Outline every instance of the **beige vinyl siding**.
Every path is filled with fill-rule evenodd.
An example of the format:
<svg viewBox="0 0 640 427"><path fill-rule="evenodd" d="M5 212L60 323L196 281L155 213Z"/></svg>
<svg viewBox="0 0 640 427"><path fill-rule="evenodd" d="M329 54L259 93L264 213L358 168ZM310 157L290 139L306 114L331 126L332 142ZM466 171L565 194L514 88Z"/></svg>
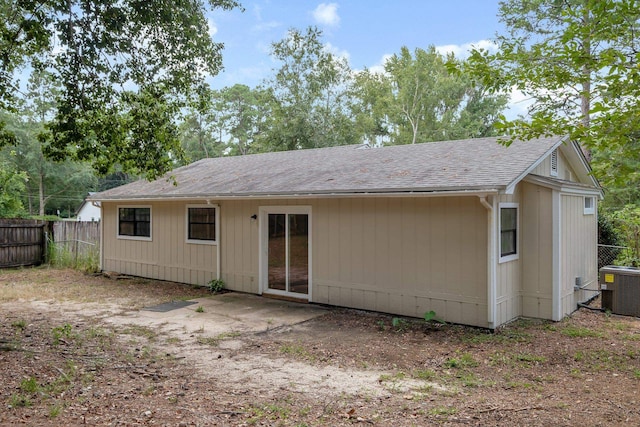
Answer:
<svg viewBox="0 0 640 427"><path fill-rule="evenodd" d="M574 171L569 164L566 158L558 148L558 175L553 177L566 180L575 182L579 181ZM552 176L551 175L551 157L549 154L532 172L532 174L548 177Z"/></svg>
<svg viewBox="0 0 640 427"><path fill-rule="evenodd" d="M220 248L221 276L229 289L259 294L259 223L250 217L258 212L260 206L311 205L312 225L312 302L379 311L402 315L421 317L431 309L448 322L488 327L487 285L487 211L476 196L464 197L404 198L346 198L275 200L231 200L211 201L219 205L220 223L219 246L185 244L185 206L195 202L151 202L153 241L117 240L117 204L104 202L105 222L104 269L132 275L198 284L205 284L216 276L216 250Z"/></svg>
<svg viewBox="0 0 640 427"><path fill-rule="evenodd" d="M585 290L574 292L575 278L581 276L583 286L592 290L597 289L597 218L595 214L584 215L584 197L580 195L562 195L561 200L562 215L561 220L561 237L560 241L561 267L561 305L562 315L570 314L577 309L577 303L584 301L593 296L595 292L590 292Z"/></svg>
<svg viewBox="0 0 640 427"><path fill-rule="evenodd" d="M449 322L487 326L487 252L486 211L477 197L451 197L447 198L327 199L309 202L313 213L313 278L313 301L323 303L421 317L430 309Z"/></svg>
<svg viewBox="0 0 640 427"><path fill-rule="evenodd" d="M552 190L531 184L522 183L522 241L525 242L522 247L522 315L528 317L552 319L552 256L553 252L552 245Z"/></svg>
<svg viewBox="0 0 640 427"><path fill-rule="evenodd" d="M140 204L134 204L103 202L104 224L103 269L136 276L193 284L204 285L216 277L216 245L186 243L186 203L166 202L144 204L151 207L152 241L147 241L117 238L117 229L118 207L140 206Z"/></svg>
<svg viewBox="0 0 640 427"><path fill-rule="evenodd" d="M500 195L496 206L498 210L497 217L498 222L496 232L498 242L500 238L499 207L499 203L519 203L520 229L518 234L517 243L519 258L514 260L498 263L496 270L496 326L503 324L521 315L521 299L520 292L522 257L522 243L523 239L522 228L522 210L523 206L520 202L521 185L517 185L513 194L509 195ZM500 251L499 244L497 250ZM498 252L497 260L500 254Z"/></svg>
<svg viewBox="0 0 640 427"><path fill-rule="evenodd" d="M252 215L258 214L259 201L252 200L245 201L220 201L220 219L221 238L220 242L221 260L221 278L229 289L244 292L259 293L258 267L259 245L258 220L251 219Z"/></svg>

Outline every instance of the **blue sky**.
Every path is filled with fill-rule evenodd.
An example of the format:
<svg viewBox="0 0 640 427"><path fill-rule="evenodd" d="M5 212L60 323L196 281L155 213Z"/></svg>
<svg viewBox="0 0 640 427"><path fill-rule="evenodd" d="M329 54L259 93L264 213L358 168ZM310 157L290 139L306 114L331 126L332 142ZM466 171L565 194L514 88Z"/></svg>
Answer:
<svg viewBox="0 0 640 427"><path fill-rule="evenodd" d="M277 66L269 56L270 44L283 39L290 28L304 30L313 24L323 31L323 41L332 52L348 58L352 69L359 70L365 68L375 69L382 66L385 57L398 53L403 45L411 50L435 45L441 52L452 51L459 57L464 57L470 46L492 47L490 40L504 28L497 18L498 0L340 0L333 1L303 0L240 0L245 11L214 11L209 17L210 33L215 41L224 42L223 61L225 69L210 81L213 87L217 89L239 83L254 87L268 77ZM524 112L530 103L521 93L514 91L507 115L510 119Z"/></svg>
<svg viewBox="0 0 640 427"><path fill-rule="evenodd" d="M210 27L214 40L224 42L223 58L225 70L212 80L214 87L221 87L241 83L253 86L259 83L275 67L268 55L271 42L283 39L290 28L305 29L314 24L324 32L324 41L334 53L347 56L353 69L370 68L381 65L384 56L399 52L402 46L426 48L431 45L456 49L459 54L471 44L487 43L501 27L496 16L498 8L497 0L396 0L392 1L372 0L348 0L328 2L304 0L244 0L245 12L235 10L231 12L217 11L210 16Z"/></svg>

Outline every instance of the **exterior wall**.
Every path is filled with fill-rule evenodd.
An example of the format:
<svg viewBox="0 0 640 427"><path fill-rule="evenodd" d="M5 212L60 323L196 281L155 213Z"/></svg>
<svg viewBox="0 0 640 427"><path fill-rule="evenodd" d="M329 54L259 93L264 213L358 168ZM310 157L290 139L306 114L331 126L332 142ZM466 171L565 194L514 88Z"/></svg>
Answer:
<svg viewBox="0 0 640 427"><path fill-rule="evenodd" d="M446 321L487 327L487 212L476 197L449 197L447 198L331 199L319 200L313 203L313 248L314 264L313 301L323 303L421 317L429 310L433 310Z"/></svg>
<svg viewBox="0 0 640 427"><path fill-rule="evenodd" d="M520 228L517 240L519 258L514 260L503 262L499 262L499 252L496 256L497 263L496 274L496 327L520 316L522 311L521 287L521 283L523 259L523 246L522 219L523 207L521 201L521 185L518 185L512 195L500 195L496 207L498 209L496 231L496 237L499 241L500 237L499 226L499 203L519 203L519 220ZM497 252L500 250L498 245Z"/></svg>
<svg viewBox="0 0 640 427"><path fill-rule="evenodd" d="M77 221L100 221L101 217L101 212L100 208L95 206L90 202L85 202L82 206L76 217Z"/></svg>
<svg viewBox="0 0 640 427"><path fill-rule="evenodd" d="M598 273L597 268L597 214L584 214L584 198L580 195L561 195L561 202L562 213L561 218L560 260L561 312L563 316L571 313L577 309L577 304L593 297L595 293L583 289L597 290ZM574 292L574 288L576 277L581 277L583 290ZM594 206L594 211L597 212L597 206Z"/></svg>
<svg viewBox="0 0 640 427"><path fill-rule="evenodd" d="M551 319L553 302L552 283L552 257L553 253L552 242L553 225L552 220L552 190L550 189L522 182L522 262L522 315L528 317Z"/></svg>
<svg viewBox="0 0 640 427"><path fill-rule="evenodd" d="M216 278L217 260L217 245L186 243L185 218L186 202L166 202L144 203L152 208L151 230L152 241L117 239L117 230L118 206L140 206L140 203L132 204L103 202L103 260L102 269L137 276L192 284L205 285L211 280Z"/></svg>
<svg viewBox="0 0 640 427"><path fill-rule="evenodd" d="M203 284L216 277L216 249L220 249L221 277L229 289L259 294L259 223L251 216L257 214L260 206L311 205L312 225L312 302L379 311L402 315L421 317L431 309L446 321L488 327L487 284L487 211L476 196L468 197L408 198L345 198L278 200L231 200L211 201L219 205L220 223L219 246L186 244L185 239L185 202L148 203L152 206L152 242L117 239L117 206L123 203L104 203L104 269L139 276L190 283Z"/></svg>
<svg viewBox="0 0 640 427"><path fill-rule="evenodd" d="M575 182L578 180L575 173L560 150L558 150L558 173L557 178ZM547 177L551 177L551 156L547 156L532 172L534 174Z"/></svg>

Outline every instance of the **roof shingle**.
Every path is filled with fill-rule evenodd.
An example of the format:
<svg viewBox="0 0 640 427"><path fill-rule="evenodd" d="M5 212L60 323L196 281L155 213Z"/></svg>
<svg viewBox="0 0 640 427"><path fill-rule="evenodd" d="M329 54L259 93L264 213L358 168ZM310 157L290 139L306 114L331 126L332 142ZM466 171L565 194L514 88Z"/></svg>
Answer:
<svg viewBox="0 0 640 427"><path fill-rule="evenodd" d="M554 148L562 143L563 137L553 137L526 141L515 141L509 148L499 144L496 138L483 138L375 148L362 148L354 145L327 148L268 153L234 157L204 159L174 170L164 177L151 182L142 180L93 195L91 200L130 200L150 198L171 198L315 194L421 192L472 190L476 191L505 189ZM178 184L173 185L168 176L173 176Z"/></svg>

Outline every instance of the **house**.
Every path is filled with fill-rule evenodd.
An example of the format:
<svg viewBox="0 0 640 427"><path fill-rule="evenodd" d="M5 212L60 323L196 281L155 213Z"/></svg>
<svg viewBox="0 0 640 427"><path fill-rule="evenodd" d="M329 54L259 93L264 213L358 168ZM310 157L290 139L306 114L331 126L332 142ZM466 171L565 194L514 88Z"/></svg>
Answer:
<svg viewBox="0 0 640 427"><path fill-rule="evenodd" d="M418 317L431 310L446 321L493 329L520 316L559 320L577 309L577 304L592 297L597 287L597 202L603 195L578 144L565 138L557 137L515 142L507 148L492 138L474 139L377 148L347 146L199 160L152 182L139 181L90 196L102 206L101 269L132 275L202 285L220 277L231 290Z"/></svg>
<svg viewBox="0 0 640 427"><path fill-rule="evenodd" d="M92 222L96 221L100 221L101 217L101 211L100 207L96 206L90 201L88 201L86 197L85 199L77 210L76 213L76 221L90 221ZM90 192L88 197L90 197L96 193Z"/></svg>

